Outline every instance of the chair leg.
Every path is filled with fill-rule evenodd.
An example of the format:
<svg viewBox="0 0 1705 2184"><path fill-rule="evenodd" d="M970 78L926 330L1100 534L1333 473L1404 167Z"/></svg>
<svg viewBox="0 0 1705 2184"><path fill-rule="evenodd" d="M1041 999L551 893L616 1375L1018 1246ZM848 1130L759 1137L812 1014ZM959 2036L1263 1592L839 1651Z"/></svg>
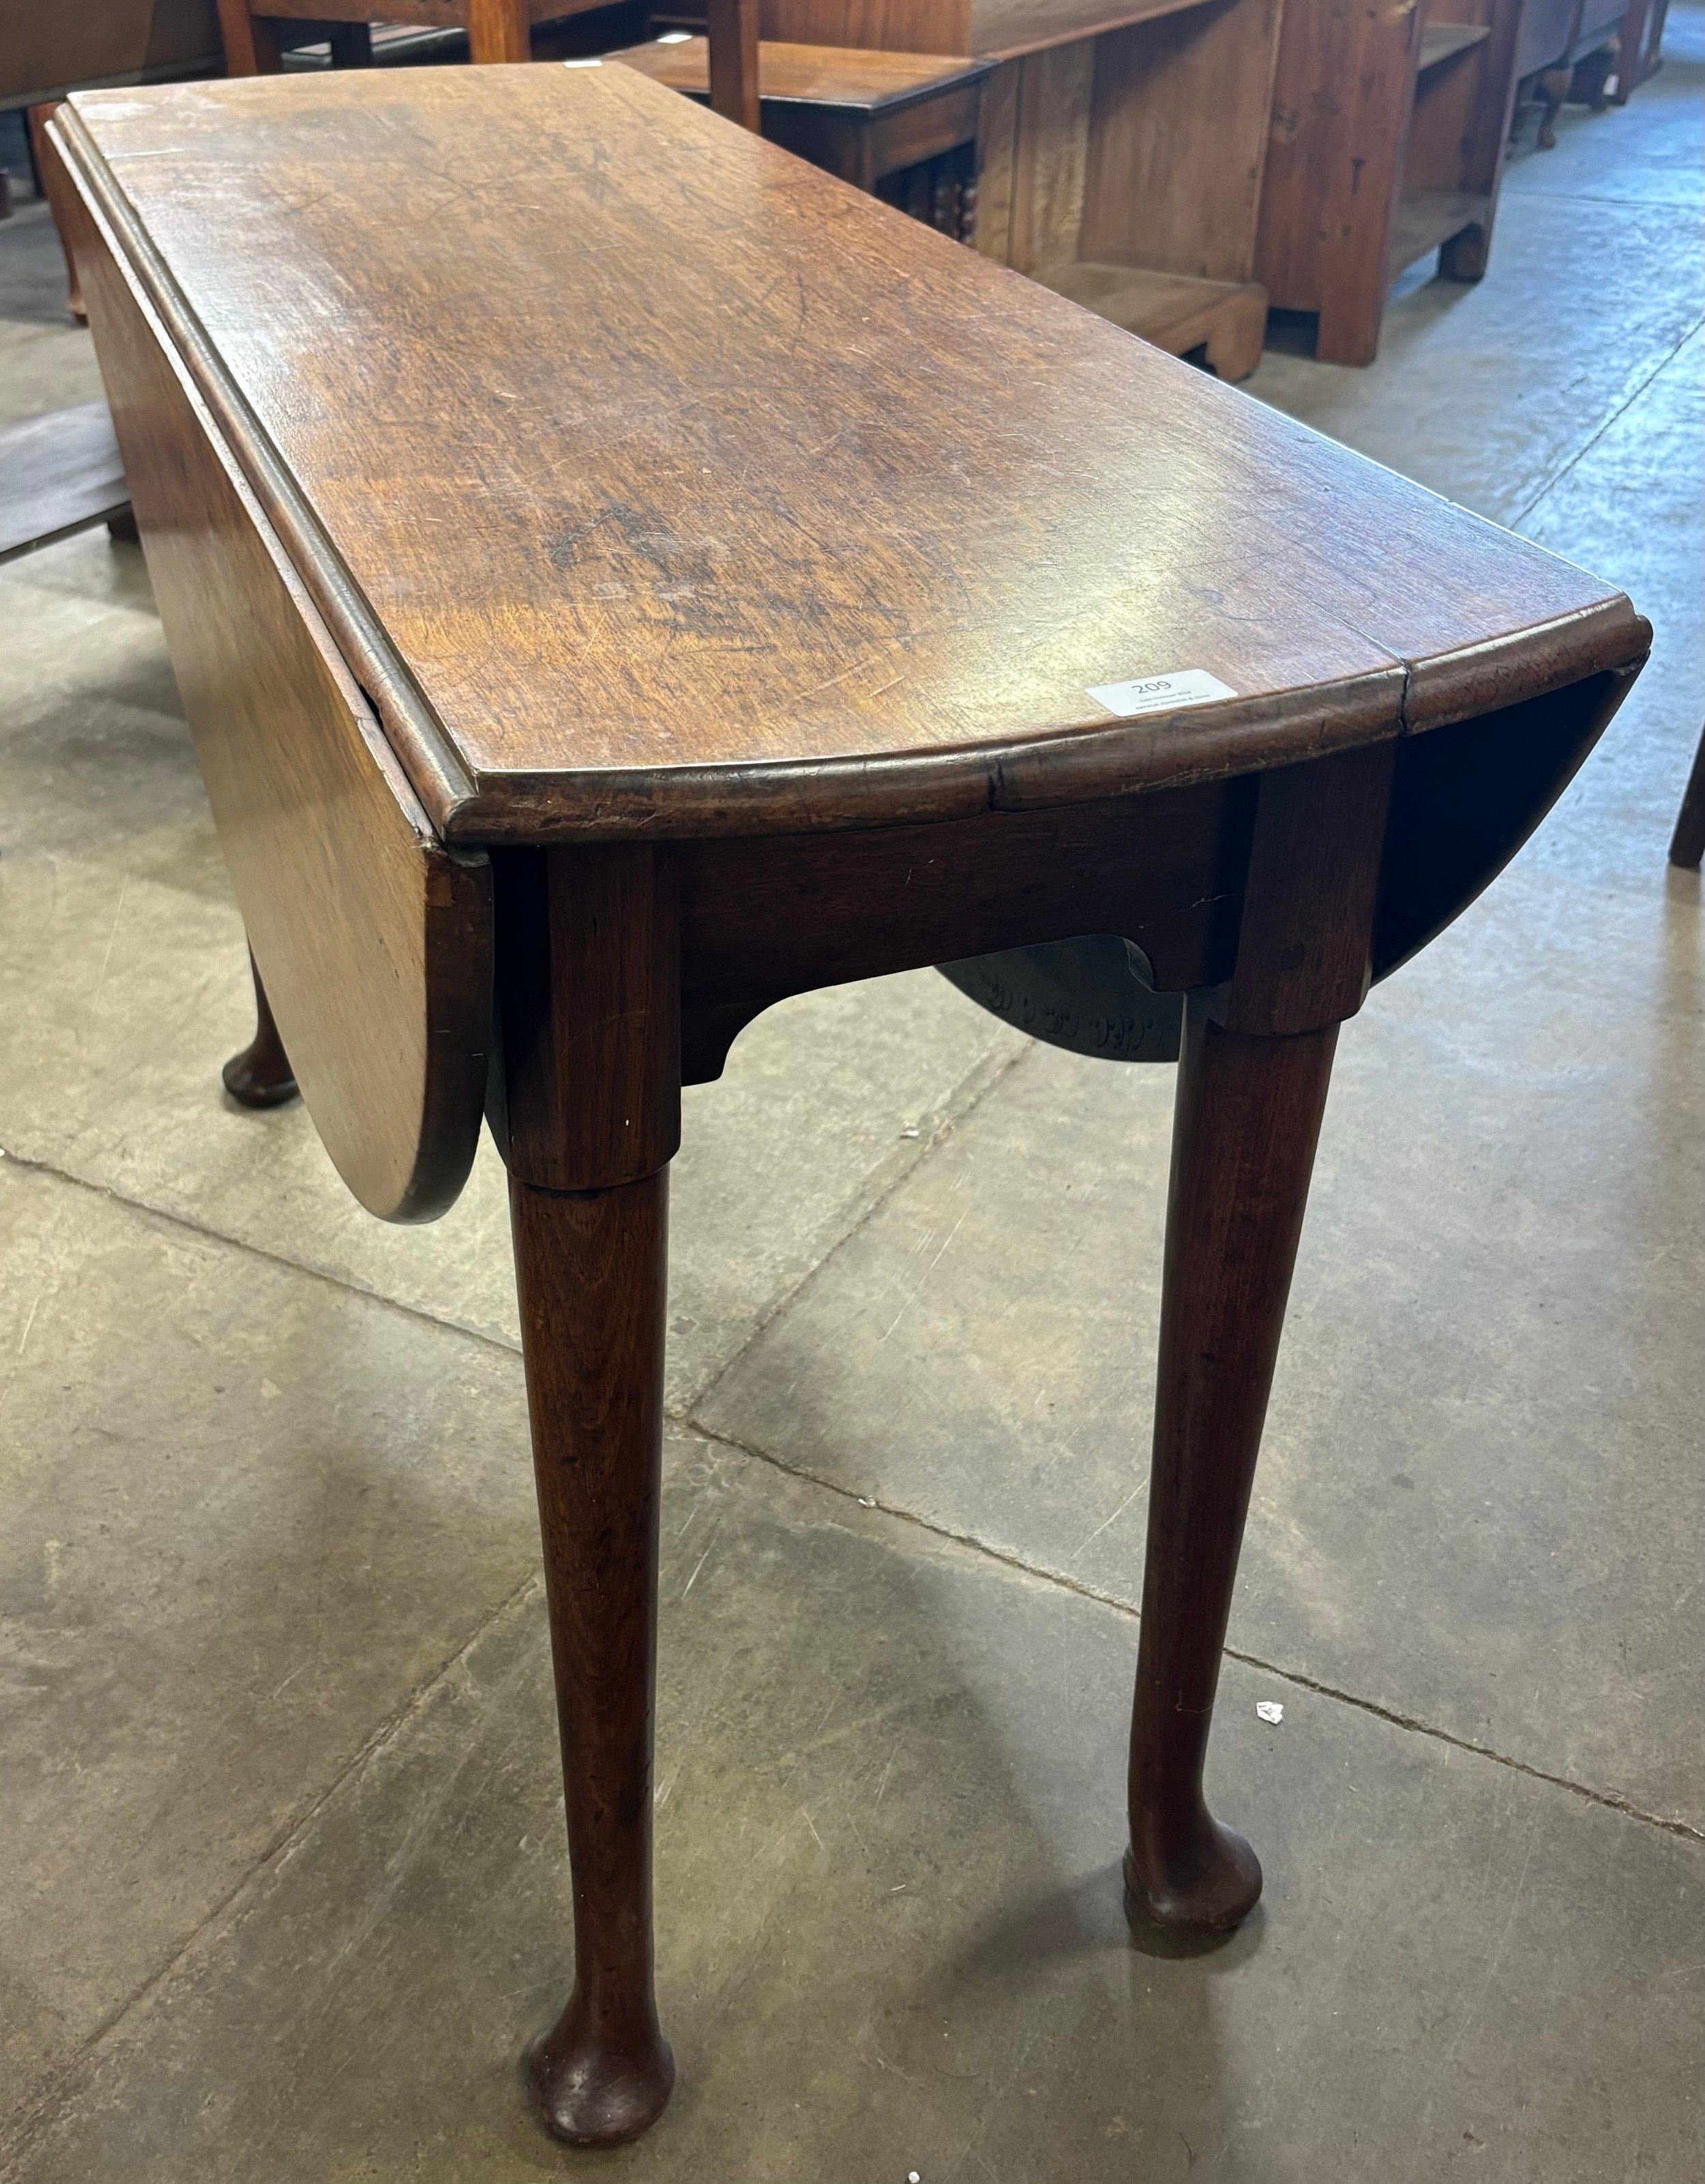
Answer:
<svg viewBox="0 0 1705 2184"><path fill-rule="evenodd" d="M660 2028L654 1997L651 1875L653 1736L666 1254L666 1171L604 1190L554 1192L511 1177L511 1213L561 1743L575 1918L575 1981L562 2017L528 2050L527 2080L552 2134L572 2145L612 2146L639 2136L661 2112L673 2087L674 2062Z"/></svg>
<svg viewBox="0 0 1705 2184"><path fill-rule="evenodd" d="M273 1016L257 967L251 954L250 965L257 1006L257 1028L252 1042L224 1064L221 1075L226 1090L239 1104L252 1109L267 1109L286 1104L298 1096L298 1085Z"/></svg>
<svg viewBox="0 0 1705 2184"><path fill-rule="evenodd" d="M1260 1897L1262 1869L1246 1841L1214 1819L1203 1798L1203 1769L1240 1543L1336 1040L1336 1025L1281 1038L1225 1031L1190 997L1179 1069L1168 1208L1151 1499L1128 1781L1130 1846L1125 1862L1127 1914L1167 1927L1215 1930L1237 1925Z"/></svg>
<svg viewBox="0 0 1705 2184"><path fill-rule="evenodd" d="M1680 868L1699 869L1705 856L1705 730L1702 734L1681 805L1669 852L1669 862Z"/></svg>

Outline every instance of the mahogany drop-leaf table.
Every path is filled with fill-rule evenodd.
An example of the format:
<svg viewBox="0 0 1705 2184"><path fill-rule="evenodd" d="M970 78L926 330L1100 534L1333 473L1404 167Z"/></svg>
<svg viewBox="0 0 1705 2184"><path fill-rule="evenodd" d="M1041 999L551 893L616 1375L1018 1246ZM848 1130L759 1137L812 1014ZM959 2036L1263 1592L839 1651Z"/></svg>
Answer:
<svg viewBox="0 0 1705 2184"><path fill-rule="evenodd" d="M237 1074L249 1092L293 1071L332 1161L367 1207L396 1221L441 1213L464 1183L484 1117L507 1165L561 1736L575 1915L572 1998L528 2061L549 2127L573 2143L616 2143L655 2119L674 2075L652 1998L651 1770L667 1178L685 1083L714 1078L741 1027L789 994L935 963L1000 1007L1014 952L1053 944L1064 989L1106 967L1156 1006L1090 1011L1078 1042L1121 1056L1169 1051L1182 1016L1148 1540L1130 1760L1127 1899L1134 1919L1223 1930L1256 1901L1256 1857L1203 1802L1202 1768L1236 1559L1339 1024L1484 887L1553 802L1630 687L1651 634L1624 596L682 100L631 70L526 67L280 77L79 95L54 124L79 195L74 246L164 629L263 989L276 1021Z"/></svg>

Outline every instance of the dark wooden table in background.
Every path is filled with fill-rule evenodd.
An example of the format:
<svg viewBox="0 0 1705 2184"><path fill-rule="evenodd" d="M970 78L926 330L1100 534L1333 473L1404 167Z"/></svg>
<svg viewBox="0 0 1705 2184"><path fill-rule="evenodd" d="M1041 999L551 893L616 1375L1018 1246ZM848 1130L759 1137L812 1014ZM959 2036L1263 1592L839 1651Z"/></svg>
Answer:
<svg viewBox="0 0 1705 2184"><path fill-rule="evenodd" d="M1240 1542L1335 1040L1368 989L1472 900L1545 813L1629 688L1651 633L1623 596L621 69L532 68L260 79L75 99L53 124L80 193L75 246L150 570L230 869L285 1050L330 1155L362 1202L387 1218L429 1219L456 1196L486 1115L508 1167L573 1864L575 1986L530 2070L549 2128L580 2144L631 2137L661 2110L674 2075L652 1999L650 1793L668 1163L679 1141L681 1084L716 1078L740 1028L778 999L824 984L1086 933L1124 935L1184 1007L1129 1787L1128 1894L1133 1918L1213 1930L1236 1924L1260 1892L1255 1853L1203 1803L1202 1765Z"/></svg>

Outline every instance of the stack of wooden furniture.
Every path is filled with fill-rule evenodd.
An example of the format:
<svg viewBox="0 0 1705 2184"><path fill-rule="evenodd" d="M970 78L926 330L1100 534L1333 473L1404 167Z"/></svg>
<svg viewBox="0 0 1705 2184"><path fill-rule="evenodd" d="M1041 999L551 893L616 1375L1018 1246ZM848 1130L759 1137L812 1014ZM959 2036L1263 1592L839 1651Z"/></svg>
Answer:
<svg viewBox="0 0 1705 2184"><path fill-rule="evenodd" d="M1435 248L1446 278L1473 281L1485 272L1516 83L1524 0L1419 0L1412 7L1351 5L1351 0L1308 0L1285 11L1256 265L1274 307L1316 315L1316 356L1358 366L1373 360L1389 287L1406 267Z"/></svg>
<svg viewBox="0 0 1705 2184"><path fill-rule="evenodd" d="M1175 354L1199 353L1223 377L1243 377L1259 360L1267 300L1255 276L1256 226L1280 11L1279 0L761 0L765 37L971 56L999 63L984 88L977 248Z"/></svg>

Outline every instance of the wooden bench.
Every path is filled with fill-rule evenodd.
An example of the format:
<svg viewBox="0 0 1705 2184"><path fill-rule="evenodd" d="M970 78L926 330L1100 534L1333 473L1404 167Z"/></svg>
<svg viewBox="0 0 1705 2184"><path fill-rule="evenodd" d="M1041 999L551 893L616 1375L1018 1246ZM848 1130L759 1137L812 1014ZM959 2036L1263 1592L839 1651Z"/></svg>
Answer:
<svg viewBox="0 0 1705 2184"><path fill-rule="evenodd" d="M426 1218L454 1197L485 1113L508 1168L573 1871L575 1987L528 2065L548 2127L573 2143L612 2144L647 2127L673 2083L652 1989L651 1769L667 1184L684 1083L714 1078L741 1027L783 996L870 975L1103 934L1127 940L1184 1015L1124 1871L1134 1920L1221 1931L1246 1915L1262 1886L1255 1852L1204 1804L1202 1768L1240 1537L1335 1041L1368 988L1451 920L1539 822L1629 688L1651 631L1619 591L1343 449L621 67L357 72L75 98L54 122L81 194L75 248L165 630L259 974L326 1150L363 1203L389 1218ZM415 218L422 164L463 181Z"/></svg>
<svg viewBox="0 0 1705 2184"><path fill-rule="evenodd" d="M762 0L761 26L766 38L972 56L1000 64L983 91L977 248L1173 354L1197 353L1222 378L1243 378L1259 363L1268 304L1254 262L1279 9L1275 0Z"/></svg>
<svg viewBox="0 0 1705 2184"><path fill-rule="evenodd" d="M1389 288L1407 266L1436 249L1441 276L1476 281L1486 269L1518 70L1518 42L1528 0L1422 0L1412 7L1287 6L1281 36L1256 268L1274 307L1316 315L1316 354L1320 359L1358 366L1373 361Z"/></svg>

